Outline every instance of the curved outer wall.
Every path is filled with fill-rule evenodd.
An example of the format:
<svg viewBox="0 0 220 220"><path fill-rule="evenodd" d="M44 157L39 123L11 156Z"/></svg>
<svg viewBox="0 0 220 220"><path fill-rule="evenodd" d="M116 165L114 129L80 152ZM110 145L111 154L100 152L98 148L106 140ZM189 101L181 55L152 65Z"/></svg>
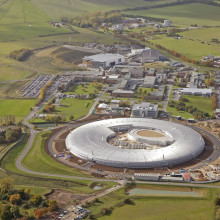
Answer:
<svg viewBox="0 0 220 220"><path fill-rule="evenodd" d="M72 131L66 138L66 145L70 152L78 157L89 161L93 161L99 164L116 167L135 168L152 168L164 166L170 166L188 161L199 155L203 150L205 146L205 143L201 135L192 129L182 125L170 122L152 119L134 118L120 118L116 119L111 119L93 122L82 126ZM123 126L131 127L132 126L151 128L165 132L172 136L174 142L170 145L166 147L154 150L138 149L122 149L107 143L107 137L115 135L115 132L108 127Z"/></svg>

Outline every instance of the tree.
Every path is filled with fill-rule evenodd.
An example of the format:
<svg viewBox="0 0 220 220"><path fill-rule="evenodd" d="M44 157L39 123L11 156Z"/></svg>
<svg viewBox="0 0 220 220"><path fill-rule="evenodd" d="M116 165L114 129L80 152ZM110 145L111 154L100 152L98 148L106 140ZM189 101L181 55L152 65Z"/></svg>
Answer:
<svg viewBox="0 0 220 220"><path fill-rule="evenodd" d="M15 204L19 204L21 202L21 198L20 194L15 194L11 195L9 201L11 202L9 203Z"/></svg>
<svg viewBox="0 0 220 220"><path fill-rule="evenodd" d="M10 209L10 211L14 218L16 218L20 217L20 213L19 208L18 206L12 206Z"/></svg>
<svg viewBox="0 0 220 220"><path fill-rule="evenodd" d="M35 219L36 218L38 219L44 216L48 213L48 208L44 207L44 208L39 209L34 212Z"/></svg>
<svg viewBox="0 0 220 220"><path fill-rule="evenodd" d="M0 219L3 220L11 220L12 219L12 215L10 211L11 207L10 205L5 205L1 207L1 217L0 215L1 218Z"/></svg>
<svg viewBox="0 0 220 220"><path fill-rule="evenodd" d="M35 206L41 205L40 204L43 200L41 196L36 194L34 195L30 198L31 205L32 204Z"/></svg>
<svg viewBox="0 0 220 220"><path fill-rule="evenodd" d="M3 193L4 195L4 193L8 193L13 189L14 185L13 180L10 178L6 178L2 179L2 180L0 184L0 189L2 194Z"/></svg>
<svg viewBox="0 0 220 220"><path fill-rule="evenodd" d="M54 211L58 209L58 205L56 201L57 200L50 200L48 203L48 204L50 211Z"/></svg>
<svg viewBox="0 0 220 220"><path fill-rule="evenodd" d="M74 116L72 115L70 115L69 119L71 122L74 118Z"/></svg>

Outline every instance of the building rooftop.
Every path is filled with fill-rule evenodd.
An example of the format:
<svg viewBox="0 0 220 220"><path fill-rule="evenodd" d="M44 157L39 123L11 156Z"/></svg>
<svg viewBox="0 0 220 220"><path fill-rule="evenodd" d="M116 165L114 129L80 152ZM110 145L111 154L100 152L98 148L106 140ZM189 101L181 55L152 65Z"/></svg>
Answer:
<svg viewBox="0 0 220 220"><path fill-rule="evenodd" d="M86 56L82 59L89 61L102 62L111 61L115 59L119 59L125 57L119 54L109 54L105 53L107 54L99 54L88 56Z"/></svg>

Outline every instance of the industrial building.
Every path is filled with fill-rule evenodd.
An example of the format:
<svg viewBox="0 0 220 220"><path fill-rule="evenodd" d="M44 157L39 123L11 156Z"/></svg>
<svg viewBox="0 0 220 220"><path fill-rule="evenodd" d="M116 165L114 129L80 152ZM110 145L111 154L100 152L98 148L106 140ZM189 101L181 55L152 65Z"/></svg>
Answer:
<svg viewBox="0 0 220 220"><path fill-rule="evenodd" d="M117 54L109 54L105 53L107 54L98 54L90 56L86 56L81 60L83 60L83 64L87 66L87 67L96 68L101 68L105 69L110 68L118 64L124 63L125 59L123 55Z"/></svg>
<svg viewBox="0 0 220 220"><path fill-rule="evenodd" d="M140 104L134 104L132 108L131 117L146 118L156 118L158 114L158 105L146 102L144 102Z"/></svg>
<svg viewBox="0 0 220 220"><path fill-rule="evenodd" d="M70 132L66 139L66 147L70 152L78 157L91 162L108 166L128 168L145 168L168 167L188 161L199 155L203 150L205 146L205 142L201 135L194 130L183 125L167 121L153 119L139 118L115 118L117 119L112 119L97 121L81 126ZM130 142L135 139L135 143L127 145L126 147L122 147L123 143L126 144L124 139L119 145L113 145L110 141L121 133L122 133L126 135ZM138 132L146 132L158 134L153 136L142 135ZM161 147L154 148L154 146L158 141L161 142ZM166 142L166 146L162 146L164 141ZM153 144L153 146L149 144L149 142Z"/></svg>

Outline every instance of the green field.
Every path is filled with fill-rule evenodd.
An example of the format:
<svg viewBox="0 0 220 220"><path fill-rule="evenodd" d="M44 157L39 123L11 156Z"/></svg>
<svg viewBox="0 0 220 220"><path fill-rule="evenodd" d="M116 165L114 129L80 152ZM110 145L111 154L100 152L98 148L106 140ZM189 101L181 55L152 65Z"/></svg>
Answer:
<svg viewBox="0 0 220 220"><path fill-rule="evenodd" d="M130 220L186 220L184 219L191 220L197 219L204 220L210 220L214 218L212 218L213 212L213 205L211 201L203 200L204 199L199 200L189 199L167 198L160 198L161 199L155 198L148 198L135 200L135 205L126 205L117 209L116 207L112 214L112 215L99 218L102 220L112 220L116 219L125 220L129 219Z"/></svg>
<svg viewBox="0 0 220 220"><path fill-rule="evenodd" d="M211 98L198 96L184 95L183 97L187 98L190 101L185 103L187 104L185 105L193 105L191 106L195 107L199 110L209 113L209 114L213 114L212 106L212 102Z"/></svg>
<svg viewBox="0 0 220 220"><path fill-rule="evenodd" d="M98 92L100 91L93 85L95 84L89 83L91 84L84 85L84 86L80 84L81 85L72 85L69 89L68 93L77 94L88 94L92 93L96 90Z"/></svg>
<svg viewBox="0 0 220 220"><path fill-rule="evenodd" d="M34 106L36 101L35 99L30 100L24 99L0 99L0 117L4 118L4 117L8 115L12 115L15 116L17 122L18 121L23 120L26 115L30 112L30 108Z"/></svg>
<svg viewBox="0 0 220 220"><path fill-rule="evenodd" d="M98 11L99 10L106 11L114 9L118 9L134 7L147 5L151 5L160 4L166 2L171 2L172 0L153 1L135 0L137 1L129 0L110 0L112 1L104 0L84 0L86 1L80 0L61 1L59 0L32 0L33 4L35 5L46 14L52 18L55 19L59 18L64 16L73 17L84 14L90 12Z"/></svg>
<svg viewBox="0 0 220 220"><path fill-rule="evenodd" d="M199 219L204 220L212 220L214 215L214 199L217 194L218 196L219 190L217 189L191 188L179 186L161 185L154 185L136 184L136 188L140 188L158 190L165 190L189 192L193 190L202 192L204 197L183 197L161 196L153 197L155 196L127 196L124 189L117 190L117 191L100 198L100 203L95 203L90 207L88 208L94 216L101 220L113 220L117 219L124 220L182 220L186 219L189 220ZM113 208L113 211L101 217L98 217L104 208ZM133 204L123 204L124 198L129 198L133 200Z"/></svg>
<svg viewBox="0 0 220 220"><path fill-rule="evenodd" d="M44 146L44 142L51 132L46 131L48 132L43 132L37 135L33 143L33 145L31 149L25 157L22 162L23 166L28 168L28 169L40 172L50 173L57 174L68 175L73 176L71 175L86 177L90 176L76 169L68 167L59 163L49 156L45 151Z"/></svg>
<svg viewBox="0 0 220 220"><path fill-rule="evenodd" d="M76 119L80 118L85 115L86 115L92 106L94 101L92 100L85 100L77 99L68 98L61 100L61 106L56 107L56 112L59 114L64 115L67 119L68 120L70 115L73 115L75 120Z"/></svg>
<svg viewBox="0 0 220 220"><path fill-rule="evenodd" d="M181 117L186 119L193 118L195 117L191 114L187 112L183 111L178 111L174 108L167 106L167 110L166 108L167 112L168 112L174 116L181 116Z"/></svg>
<svg viewBox="0 0 220 220"><path fill-rule="evenodd" d="M51 19L31 3L33 2L26 0L10 0L1 7L0 14L0 41L4 41L15 40L24 38L28 38L36 36L43 35L62 33L66 33L71 31L61 28L54 28L47 22Z"/></svg>
<svg viewBox="0 0 220 220"><path fill-rule="evenodd" d="M168 19L170 19L174 24L179 25L187 26L193 24L203 25L207 25L211 26L220 25L220 8L218 7L198 3L194 3L192 4L188 4L175 6L159 8L146 10L130 11L126 12L127 14L138 15Z"/></svg>
<svg viewBox="0 0 220 220"><path fill-rule="evenodd" d="M199 60L204 56L210 54L218 56L220 53L220 44L216 45L217 44L212 44L208 45L207 43L203 43L199 41L194 41L187 39L181 38L183 39L175 39L171 37L167 37L163 35L159 35L157 40L150 40L153 44L157 44L161 45L167 49L176 51L177 52L189 58ZM213 38L215 38L214 35L213 33Z"/></svg>
<svg viewBox="0 0 220 220"><path fill-rule="evenodd" d="M220 28L218 27L214 27L210 28L206 28L191 30L183 32L182 32L179 34L185 38L198 41L211 42L211 40L215 38L220 40ZM215 45L218 46L218 45L219 44Z"/></svg>

